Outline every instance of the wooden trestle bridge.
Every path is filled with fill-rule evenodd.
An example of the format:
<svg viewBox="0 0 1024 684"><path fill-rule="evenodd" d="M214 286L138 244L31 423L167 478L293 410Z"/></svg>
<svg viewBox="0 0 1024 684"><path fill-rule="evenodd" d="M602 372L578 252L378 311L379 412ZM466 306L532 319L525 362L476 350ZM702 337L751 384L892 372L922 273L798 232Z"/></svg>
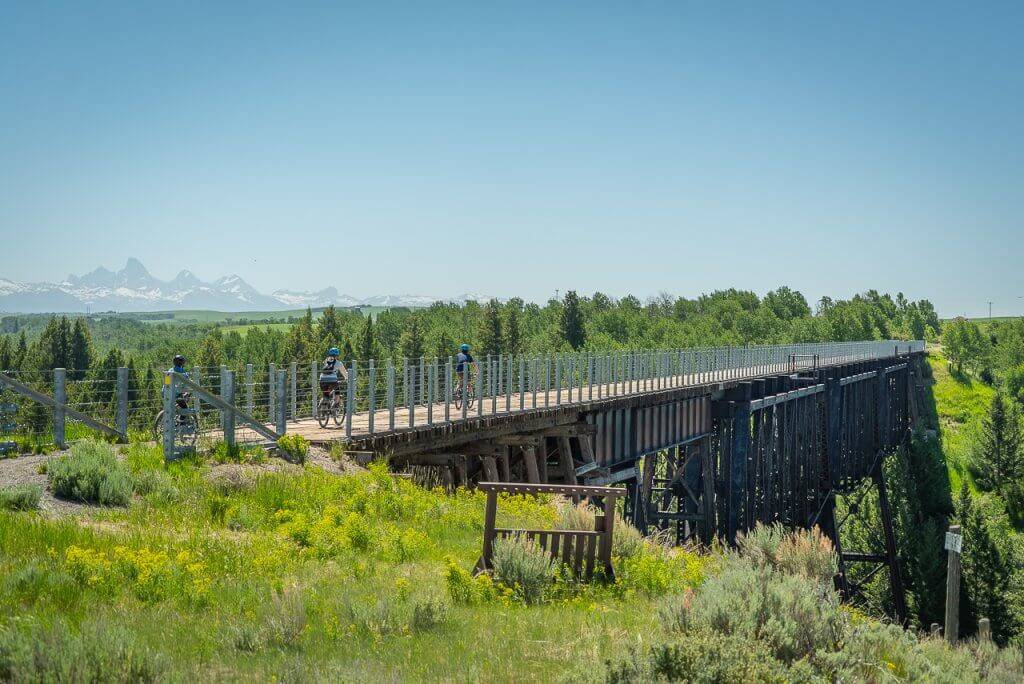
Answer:
<svg viewBox="0 0 1024 684"><path fill-rule="evenodd" d="M906 444L915 422L922 351L899 352L895 347L890 357L852 362L841 361L800 370L613 395L594 400L476 418L348 438L350 449L387 455L394 466L434 466L449 484L473 487L477 481L625 486L626 515L642 531L654 527L673 530L680 542L693 538L707 542L720 537L729 542L758 523L775 523L804 528L819 526L839 551L841 566L837 582L844 595L858 592L846 577L845 567L855 562L875 565L870 574L888 568L898 619L907 620L903 586L882 462L886 454ZM836 497L853 493L867 483L877 488L886 552L875 554L842 548L836 511Z"/></svg>
<svg viewBox="0 0 1024 684"><path fill-rule="evenodd" d="M848 597L860 590L847 577L846 568L855 563L875 566L856 576L869 578L884 567L889 572L898 619L906 621L903 583L883 467L884 456L907 444L915 422L924 343L889 342L828 344L810 354L794 353L791 348L743 349L736 362L716 365L676 352L610 361L603 368L592 360L562 361L553 384L543 373L527 373L511 359L484 366L483 400L453 411L450 361L446 390L438 392L431 373L420 372L425 396L445 400L420 402L415 389L407 406L396 400L392 384L385 392L386 400L377 402L371 364L368 401L358 402L357 389L349 389L347 423L341 428L323 430L311 419L286 420L282 413L275 430L296 433L323 444L341 440L349 450L388 459L394 468L431 467L447 485L473 487L479 482L614 486L625 488L625 515L642 531L658 528L672 530L678 541L723 539L729 543L759 523L805 528L819 526L840 553L839 589ZM885 550L883 554L842 548L836 500L868 487L876 487ZM394 383L394 370L388 365L388 383ZM350 388L359 388L358 378L350 377Z"/></svg>

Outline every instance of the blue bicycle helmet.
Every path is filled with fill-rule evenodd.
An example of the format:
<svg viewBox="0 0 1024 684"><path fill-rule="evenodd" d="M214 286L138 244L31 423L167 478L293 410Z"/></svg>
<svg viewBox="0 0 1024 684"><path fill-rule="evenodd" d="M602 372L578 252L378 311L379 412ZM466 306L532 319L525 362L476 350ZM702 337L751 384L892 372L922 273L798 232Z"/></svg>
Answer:
<svg viewBox="0 0 1024 684"><path fill-rule="evenodd" d="M331 347L328 351L328 356L331 356L336 357L340 356L340 352L339 348L335 347Z"/></svg>
<svg viewBox="0 0 1024 684"><path fill-rule="evenodd" d="M471 345L463 343L465 344L461 344L460 349L463 352L468 352L470 348L470 346Z"/></svg>

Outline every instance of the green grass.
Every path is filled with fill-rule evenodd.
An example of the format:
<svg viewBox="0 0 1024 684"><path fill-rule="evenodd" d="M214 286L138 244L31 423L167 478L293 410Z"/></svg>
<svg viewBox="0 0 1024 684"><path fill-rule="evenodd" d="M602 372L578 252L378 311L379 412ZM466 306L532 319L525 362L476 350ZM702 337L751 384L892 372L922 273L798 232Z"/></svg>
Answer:
<svg viewBox="0 0 1024 684"><path fill-rule="evenodd" d="M987 412L995 389L966 374L962 375L950 373L946 358L933 350L928 357L934 379L932 390L941 433L942 445L946 458L952 491L957 494L965 477L973 491L974 487L967 469L969 454L974 432Z"/></svg>
<svg viewBox="0 0 1024 684"><path fill-rule="evenodd" d="M427 491L375 464L367 471L340 478L312 466L290 466L281 471L244 463L225 466L234 477L210 477L209 466L194 457L165 466L157 447L133 443L121 459L137 486L128 508L92 508L73 517L51 518L32 512L0 512L0 681L220 680L275 681L559 681L569 672L582 681L604 681L609 660L618 668L645 673L640 682L668 669L688 679L716 663L694 663L686 652L657 650L660 644L704 639L721 645L728 672L748 672L760 665L786 674L808 652L793 649L793 634L817 634L815 648L829 657L815 660L818 676L854 680L852 665L833 666L829 655L871 621L840 607L830 584L835 561L828 543L810 535L761 534L743 551L757 561L639 543L615 558L618 582L584 585L558 578L529 606L520 590L470 573L480 551L484 498L483 493ZM554 528L568 515L548 498L503 497L496 522L501 527ZM850 662L868 672L905 657L918 646L915 636L875 635L893 647L850 654ZM723 642L711 626L727 614L734 637ZM957 650L950 667L973 667L973 653ZM769 630L758 626L775 603L779 612ZM927 667L929 659L915 655L912 673ZM745 590L765 581L774 587L769 593ZM825 622L841 632L837 640L817 626Z"/></svg>
<svg viewBox="0 0 1024 684"><path fill-rule="evenodd" d="M115 627L130 636L129 647L150 654L179 677L206 679L226 676L264 680L303 677L338 680L509 680L513 674L535 681L555 677L566 665L567 651L598 663L604 654L624 653L633 635L650 631L656 623L656 600L624 596L615 586L584 591L559 602L532 609L507 599L480 606L453 605L446 590L449 558L460 568L471 569L479 553L484 496L463 491L452 497L423 490L378 468L344 479L307 466L282 475L255 469L235 482L210 484L203 474L207 467L193 460L164 468L157 449L139 444L130 446L124 460L137 483L149 473L162 473L156 486L141 488L129 508L97 508L76 519L54 519L0 512L0 588L0 635L13 630L29 643L45 638L32 632L63 624L76 635ZM556 514L546 499L505 501L499 524L552 527ZM431 604L443 606L435 620Z"/></svg>
<svg viewBox="0 0 1024 684"><path fill-rule="evenodd" d="M220 327L221 331L226 334L230 332L237 332L243 336L247 335L249 331L256 329L263 330L268 328L280 332L287 332L295 324L289 323L265 323L263 324L227 325Z"/></svg>

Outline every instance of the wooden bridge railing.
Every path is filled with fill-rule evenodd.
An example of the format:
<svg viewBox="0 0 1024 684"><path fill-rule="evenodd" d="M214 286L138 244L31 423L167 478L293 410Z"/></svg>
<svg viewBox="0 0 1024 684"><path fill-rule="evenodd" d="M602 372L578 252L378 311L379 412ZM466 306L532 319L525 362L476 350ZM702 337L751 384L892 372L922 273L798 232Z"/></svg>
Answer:
<svg viewBox="0 0 1024 684"><path fill-rule="evenodd" d="M482 555L476 566L478 572L492 569L493 546L496 539L522 535L537 542L558 564L569 566L578 578L592 579L597 562L603 569L606 577L614 578L611 559L614 525L615 498L627 494L625 489L610 487L514 483L482 482L477 486L487 494ZM542 530L497 528L496 521L498 494L502 492L512 494L536 494L545 493L560 494L574 498L603 498L603 504L600 512L595 515L595 530Z"/></svg>

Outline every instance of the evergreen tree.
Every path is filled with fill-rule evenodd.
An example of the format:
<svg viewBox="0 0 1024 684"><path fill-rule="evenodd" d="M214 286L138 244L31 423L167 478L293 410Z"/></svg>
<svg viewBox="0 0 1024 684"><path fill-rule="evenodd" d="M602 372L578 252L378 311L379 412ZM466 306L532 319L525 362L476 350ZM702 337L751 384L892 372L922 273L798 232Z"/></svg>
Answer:
<svg viewBox="0 0 1024 684"><path fill-rule="evenodd" d="M335 307L332 305L326 308L318 322L317 327L317 336L320 341L320 346L326 349L332 346L340 346L344 337L341 320Z"/></svg>
<svg viewBox="0 0 1024 684"><path fill-rule="evenodd" d="M321 352L315 348L315 338L313 318L311 310L308 306L305 313L289 330L285 344L285 353L288 360L305 361L318 358Z"/></svg>
<svg viewBox="0 0 1024 684"><path fill-rule="evenodd" d="M375 359L379 356L375 340L373 320L372 316L367 316L363 327L359 337L357 352L358 359L364 363L371 359Z"/></svg>
<svg viewBox="0 0 1024 684"><path fill-rule="evenodd" d="M990 618L994 641L1004 646L1015 627L1009 603L1011 578L1013 571L1012 565L996 544L988 528L984 514L973 501L965 482L961 490L958 514L961 523L963 536L962 571L963 596L960 623L966 627L975 625L980 617Z"/></svg>
<svg viewBox="0 0 1024 684"><path fill-rule="evenodd" d="M506 353L517 355L522 353L523 349L523 343L520 319L522 312L523 303L521 299L515 298L506 304L506 314L503 328L504 332L504 337L503 348Z"/></svg>
<svg viewBox="0 0 1024 684"><path fill-rule="evenodd" d="M47 371L57 368L71 369L73 361L71 343L72 334L71 325L67 317L52 317L35 345L37 368L42 371Z"/></svg>
<svg viewBox="0 0 1024 684"><path fill-rule="evenodd" d="M25 366L25 362L28 355L28 345L25 330L21 329L17 345L13 356L11 368L14 369L23 369Z"/></svg>
<svg viewBox="0 0 1024 684"><path fill-rule="evenodd" d="M215 328L204 337L195 355L195 365L203 369L211 370L217 368L223 362L222 349L222 344L223 336L219 328ZM198 378L194 380L198 383Z"/></svg>
<svg viewBox="0 0 1024 684"><path fill-rule="evenodd" d="M586 337L583 315L579 299L575 290L569 290L564 297L560 329L562 336L574 350L579 350L585 345Z"/></svg>
<svg viewBox="0 0 1024 684"><path fill-rule="evenodd" d="M13 370L14 350L8 336L0 336L0 372L9 370Z"/></svg>
<svg viewBox="0 0 1024 684"><path fill-rule="evenodd" d="M500 305L497 300L492 298L484 308L484 315L480 329L480 336L479 355L483 357L488 354L497 355L502 352L503 342Z"/></svg>
<svg viewBox="0 0 1024 684"><path fill-rule="evenodd" d="M433 350L434 357L442 360L454 355L457 349L454 339L447 328L442 328L434 332L433 341L429 348Z"/></svg>
<svg viewBox="0 0 1024 684"><path fill-rule="evenodd" d="M402 336L400 344L402 356L411 360L418 359L424 355L424 340L418 316L414 315L409 317L406 328Z"/></svg>
<svg viewBox="0 0 1024 684"><path fill-rule="evenodd" d="M1001 393L997 392L991 400L988 416L983 420L981 433L971 455L971 462L976 474L976 483L983 489L996 491L1004 494L1012 489L1024 476L1024 454L1021 447L1022 442L1018 409L1014 403L1007 401Z"/></svg>
<svg viewBox="0 0 1024 684"><path fill-rule="evenodd" d="M93 362L93 350L90 332L84 319L79 317L75 321L70 338L70 354L69 379L79 380L85 377Z"/></svg>
<svg viewBox="0 0 1024 684"><path fill-rule="evenodd" d="M91 381L88 386L90 401L106 407L106 418L111 418L116 410L117 400L117 369L124 365L124 360L120 351L112 348L90 373Z"/></svg>

